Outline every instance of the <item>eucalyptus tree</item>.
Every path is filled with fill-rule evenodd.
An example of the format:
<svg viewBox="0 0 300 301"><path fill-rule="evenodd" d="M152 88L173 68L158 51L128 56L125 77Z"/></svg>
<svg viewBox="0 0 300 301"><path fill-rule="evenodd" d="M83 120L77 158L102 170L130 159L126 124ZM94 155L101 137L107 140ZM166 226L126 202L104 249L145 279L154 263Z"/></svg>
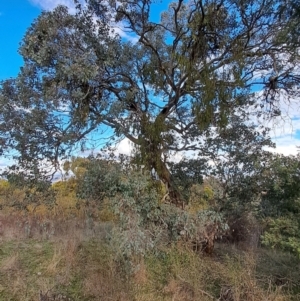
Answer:
<svg viewBox="0 0 300 301"><path fill-rule="evenodd" d="M217 129L227 127L228 117L234 109L254 106L257 113L264 113L270 116L281 114L277 104L284 99L298 96L299 77L297 67L298 58L295 45L291 46L282 37L292 22L295 27L298 19L291 14L283 14L282 5L289 5L289 1L271 0L196 0L171 2L167 10L161 13L159 22L153 22L151 13L155 4L148 0L116 1L86 0L85 6L77 3L76 13L72 15L62 5L51 12L43 12L28 30L21 44L20 53L24 59L24 65L16 78L3 81L0 88L1 118L0 127L2 151L15 149L21 164L46 159L56 166L59 159L69 154L74 146L88 141L91 137L98 139L108 127L115 137L126 137L134 144L142 164L155 171L168 188L170 199L176 204L181 203L181 198L168 167L171 152L200 150L199 142L213 125ZM116 26L122 26L134 42L129 42L117 36ZM254 94L259 89L263 89L264 93Z"/></svg>

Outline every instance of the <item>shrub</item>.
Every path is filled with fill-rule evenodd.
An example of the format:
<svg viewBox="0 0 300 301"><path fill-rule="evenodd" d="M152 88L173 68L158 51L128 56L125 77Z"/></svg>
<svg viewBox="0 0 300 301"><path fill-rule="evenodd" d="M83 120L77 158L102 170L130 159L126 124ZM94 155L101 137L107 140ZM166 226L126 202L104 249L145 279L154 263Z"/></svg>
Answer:
<svg viewBox="0 0 300 301"><path fill-rule="evenodd" d="M264 233L261 238L262 240L262 244L273 248L279 248L291 252L295 254L300 258L300 226L299 217L292 215L287 216L276 218L270 218L266 219L266 229Z"/></svg>
<svg viewBox="0 0 300 301"><path fill-rule="evenodd" d="M96 201L100 205L103 200L107 197L113 196L118 189L119 184L121 176L121 167L118 163L97 157L91 156L88 163L87 162L86 171L82 176L80 182L78 183L77 196L81 199L88 201Z"/></svg>
<svg viewBox="0 0 300 301"><path fill-rule="evenodd" d="M148 251L159 246L168 244L172 241L183 240L189 242L196 242L197 248L206 249L209 253L212 250L214 241L217 235L221 235L228 227L224 220L222 214L209 210L201 210L193 214L187 211L181 209L171 204L164 203L159 199L159 194L154 185L151 185L152 180L149 175L136 171L132 171L130 177L121 179L119 187L119 191L113 199L113 209L115 213L119 218L119 231L118 238L123 254L129 256L136 254L144 255Z"/></svg>

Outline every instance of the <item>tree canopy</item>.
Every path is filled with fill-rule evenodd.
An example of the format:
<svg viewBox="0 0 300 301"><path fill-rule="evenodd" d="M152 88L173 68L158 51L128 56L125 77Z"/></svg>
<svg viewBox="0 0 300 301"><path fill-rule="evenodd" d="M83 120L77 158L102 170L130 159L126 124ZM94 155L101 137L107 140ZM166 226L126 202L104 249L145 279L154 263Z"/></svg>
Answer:
<svg viewBox="0 0 300 301"><path fill-rule="evenodd" d="M280 102L299 96L299 59L298 50L299 10L295 1L287 0L200 0L171 2L167 10L161 13L160 22L153 22L151 18L152 2L148 0L116 1L86 0L85 6L77 3L76 13L71 15L66 7L60 6L50 12L43 12L33 23L26 33L19 50L24 59L24 64L17 77L2 81L0 88L0 137L2 154L14 148L20 165L36 164L43 159L57 167L60 159L67 157L78 144L92 145L90 139L108 138L106 132L108 128L113 137L128 138L135 146L137 153L137 161L151 170L155 170L158 176L167 186L171 200L177 204L181 202L181 197L168 166L171 152L192 151L204 155L203 139L211 135L224 132L238 117L249 123L249 113L269 117L280 115ZM114 30L116 23L120 25L134 38L131 42L120 37Z"/></svg>

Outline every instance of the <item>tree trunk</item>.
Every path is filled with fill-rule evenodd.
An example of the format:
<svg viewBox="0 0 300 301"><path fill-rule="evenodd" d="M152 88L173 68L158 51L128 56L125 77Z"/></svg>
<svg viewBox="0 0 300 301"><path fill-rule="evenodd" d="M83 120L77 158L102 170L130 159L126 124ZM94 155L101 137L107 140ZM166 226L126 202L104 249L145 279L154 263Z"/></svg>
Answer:
<svg viewBox="0 0 300 301"><path fill-rule="evenodd" d="M158 176L161 181L165 184L167 189L170 202L179 207L183 209L184 205L184 202L180 192L177 188L172 178L172 175L169 170L166 164L162 159L162 155L164 146L164 142L162 137L162 133L166 131L165 126L163 115L158 117L153 124L147 115L143 115L142 118L143 119L141 132L142 134L141 138L140 145L141 154L144 162L150 170L154 169Z"/></svg>
<svg viewBox="0 0 300 301"><path fill-rule="evenodd" d="M160 180L164 181L163 182L166 186L169 198L171 203L182 209L184 209L184 201L180 192L177 187L172 178L172 175L169 170L166 164L162 159L161 156L161 152L158 152L156 156L154 153L152 159L154 159L152 162L152 166L155 170Z"/></svg>

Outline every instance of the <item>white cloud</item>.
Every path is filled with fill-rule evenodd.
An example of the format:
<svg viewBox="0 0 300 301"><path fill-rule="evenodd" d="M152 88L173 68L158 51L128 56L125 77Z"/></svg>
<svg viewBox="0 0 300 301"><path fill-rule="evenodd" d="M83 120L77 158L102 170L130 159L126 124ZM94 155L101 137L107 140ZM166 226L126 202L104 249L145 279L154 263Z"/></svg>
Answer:
<svg viewBox="0 0 300 301"><path fill-rule="evenodd" d="M270 118L269 120L264 119L265 115L264 113L268 113L269 107L267 102L264 100L264 96L263 91L259 91L255 93L254 97L258 104L261 100L265 104L265 108L262 110L266 110L261 117L258 117L258 109L250 106L248 113L253 114L250 121L256 124L261 124L269 128L270 128L270 136L272 139L272 141L276 143L276 148L270 150L273 152L280 153L286 155L297 155L297 146L300 146L300 142L299 135L297 135L300 130L300 102L299 98L293 97L295 98L290 97L282 90L280 93L280 101L275 105L278 106L281 113L280 116Z"/></svg>
<svg viewBox="0 0 300 301"><path fill-rule="evenodd" d="M4 158L1 158L0 161L0 171L2 170L6 167L12 164L13 164L13 160L8 159Z"/></svg>
<svg viewBox="0 0 300 301"><path fill-rule="evenodd" d="M297 144L293 144L291 140L291 143L289 144L285 144L283 145L277 144L276 149L270 149L271 152L282 154L286 156L291 155L297 155L298 151L297 146Z"/></svg>
<svg viewBox="0 0 300 301"><path fill-rule="evenodd" d="M43 10L50 11L54 9L59 5L63 5L69 8L69 12L74 15L76 11L74 1L72 0L29 0L32 4L39 7L43 9ZM114 25L112 22L112 33L117 34L122 38L135 44L138 40L138 38L127 33L122 23L120 21L119 23ZM82 3L85 1L79 1ZM0 14L1 16L1 11Z"/></svg>
<svg viewBox="0 0 300 301"><path fill-rule="evenodd" d="M116 154L119 154L130 155L133 150L133 146L129 139L126 138L121 141L121 142L117 144L116 149Z"/></svg>
<svg viewBox="0 0 300 301"><path fill-rule="evenodd" d="M270 136L271 134L272 139L276 144L276 149L273 151L286 155L297 155L297 148L300 144L300 140L297 136L297 132L300 131L300 108L298 99L291 99L289 102L285 101L281 102L280 108L282 112L280 116L274 119L270 125L271 129Z"/></svg>
<svg viewBox="0 0 300 301"><path fill-rule="evenodd" d="M290 155L297 155L298 151L297 147L300 146L300 141L296 136L297 128L299 132L300 127L299 126L300 120L296 120L294 123L294 128L290 127L286 125L282 128L276 128L272 130L270 132L272 140L276 144L276 148L267 149L272 152L282 154L287 156Z"/></svg>
<svg viewBox="0 0 300 301"><path fill-rule="evenodd" d="M190 153L186 152L178 153L180 152L174 152L170 154L169 159L171 161L175 163L177 163L184 159L185 158L192 158L192 155Z"/></svg>
<svg viewBox="0 0 300 301"><path fill-rule="evenodd" d="M138 42L138 40L139 40L137 36L133 36L129 34L125 31L124 27L120 22L118 25L114 26L112 26L112 32L115 34L117 34L122 38L128 41L129 41L134 44Z"/></svg>

